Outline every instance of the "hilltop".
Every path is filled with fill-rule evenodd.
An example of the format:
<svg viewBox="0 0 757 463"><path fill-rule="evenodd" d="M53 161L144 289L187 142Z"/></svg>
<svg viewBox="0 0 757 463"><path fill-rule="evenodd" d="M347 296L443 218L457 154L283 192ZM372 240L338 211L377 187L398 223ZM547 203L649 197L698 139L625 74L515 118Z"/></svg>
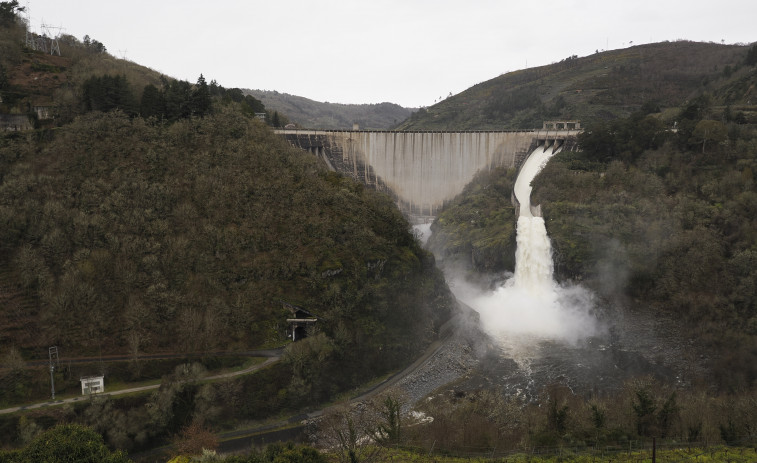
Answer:
<svg viewBox="0 0 757 463"><path fill-rule="evenodd" d="M757 101L757 77L752 69L743 65L749 46L677 41L634 46L629 48L598 53L583 57L572 56L554 64L511 72L474 86L433 106L420 110L397 127L403 130L525 129L540 127L544 120L579 120L586 124L626 117L643 107L676 108L700 94L707 93L713 96L715 104L734 107L748 106L751 113Z"/></svg>
<svg viewBox="0 0 757 463"><path fill-rule="evenodd" d="M290 121L300 127L307 128L330 129L351 129L356 122L362 129L382 130L389 129L408 118L413 110L391 103L369 104L343 104L314 101L304 97L291 95L274 91L252 90L245 90L246 93L262 101L267 108L286 114Z"/></svg>

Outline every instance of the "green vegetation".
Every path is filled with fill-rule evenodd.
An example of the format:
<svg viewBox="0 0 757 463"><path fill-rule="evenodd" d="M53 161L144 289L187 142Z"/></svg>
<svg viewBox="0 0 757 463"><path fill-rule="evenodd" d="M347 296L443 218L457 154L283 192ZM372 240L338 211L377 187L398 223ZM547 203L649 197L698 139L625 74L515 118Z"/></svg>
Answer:
<svg viewBox="0 0 757 463"><path fill-rule="evenodd" d="M757 133L750 106L730 106L731 84L711 93L701 93L681 103L679 109L665 109L649 104L625 118L591 123L579 137L580 151L558 153L535 180L532 201L542 206L553 248L557 279L578 281L594 290L604 304L629 306L633 310L677 320L680 329L707 356L696 360L708 373L690 378L691 387L675 388L658 382L630 383L622 394L605 394L589 399L549 388L534 407L484 392L429 407L435 422L419 429L419 436L445 442L451 451L515 448L525 442L535 447L628 446L630 442L655 437L663 441L724 443L734 446L750 442L755 414L736 411L750 409L757 384L757 294L755 290L757 235L757 191L754 174L757 164ZM485 255L502 253L500 246L481 247L481 238L502 224L489 222L498 203L513 225L516 219L511 205L512 173L502 170L483 173L437 217L429 244L446 259L459 258L471 272L512 271L514 245L505 249L506 257ZM497 234L503 241L512 239L509 231ZM463 420L466 426L452 426Z"/></svg>
<svg viewBox="0 0 757 463"><path fill-rule="evenodd" d="M452 300L430 254L422 250L391 200L322 167L317 160L291 148L254 115L266 111L263 102L239 89L226 89L201 75L196 84L168 79L152 71L109 56L102 42L63 37L63 57L50 57L22 47L23 25L2 19L18 10L16 2L1 2L0 13L0 111L28 115L40 100L52 107L55 119L37 120L38 130L0 136L0 405L47 395L47 370L26 367L25 360L44 359L51 344L72 357L128 353L135 361L109 368L115 380L131 381L163 376L159 390L120 398L96 397L73 404L1 417L2 446L26 448L0 455L0 460L44 459L45 452L76 455L82 444L100 460L121 459L104 446L137 451L173 442L181 452L194 455L217 444L212 431L307 409L401 366L431 340L452 309ZM674 316L712 353L707 366L713 376L693 379L697 387L681 391L651 381L630 383L620 394L587 398L557 387L548 388L537 405L487 392L436 399L434 423L405 423L397 398L385 400L379 425L334 417L341 459L380 458L424 461L425 456L403 450L357 451L358 435L372 436L386 445L455 453L544 448L584 451L604 446L621 446L648 439L740 445L755 437L754 389L757 378L757 189L757 134L748 95L754 84L754 48L678 42L637 47L504 75L416 114L402 128L490 128L539 126L543 118L581 118L589 129L580 137L581 151L560 153L537 179L534 200L543 205L553 243L558 278L582 280L607 301L642 301L654 311ZM493 272L513 269L515 212L510 200L515 170L494 169L480 175L437 219L431 244L448 258L459 258L476 271ZM204 384L205 366L195 362L137 363L140 353L243 350L285 345L282 361L253 375ZM229 461L322 461L324 457L312 448L288 445ZM289 344L286 334L288 310L282 301L306 308L320 319L303 341ZM73 389L77 380L65 367L55 372L57 384ZM752 450L734 449L728 458L754 458ZM288 119L275 110L266 120L276 127ZM717 448L697 455L717 459L729 450ZM679 460L691 455L668 451Z"/></svg>
<svg viewBox="0 0 757 463"><path fill-rule="evenodd" d="M324 129L352 129L354 123L358 123L361 129L383 130L388 129L400 123L410 116L411 110L392 103L366 104L343 104L314 101L304 97L291 95L275 91L245 90L247 94L260 100L270 109L286 114L298 127Z"/></svg>
<svg viewBox="0 0 757 463"><path fill-rule="evenodd" d="M419 110L397 127L404 130L519 129L541 128L544 120L576 119L587 125L628 117L635 112L651 107L676 108L693 95L710 93L725 105L745 107L750 115L754 113L752 89L757 81L754 71L754 47L678 41L643 45L600 53L580 58L574 55L554 64L511 72L474 86L433 106Z"/></svg>
<svg viewBox="0 0 757 463"><path fill-rule="evenodd" d="M219 100L222 105L235 104L245 115L252 116L256 113L266 113L266 120L272 122L273 114L269 115L261 102L237 89L226 89L212 80L209 85L201 74L196 84L167 78L156 72L127 61L112 58L102 43L87 36L81 41L72 36L63 35L58 40L62 56L53 56L23 47L26 26L17 21L0 26L0 113L31 114L36 106L51 107L50 118L35 123L44 127L59 126L71 122L75 117L94 110L105 112L118 109L131 116L153 117L163 121L173 121L194 116L203 117L213 111L212 100ZM279 123L286 124L287 118L278 114Z"/></svg>
<svg viewBox="0 0 757 463"><path fill-rule="evenodd" d="M445 259L459 261L480 272L491 272L514 268L515 238L515 208L511 202L512 189L516 174L515 170L507 170L499 168L480 173L444 210L432 225L433 232L427 246Z"/></svg>
<svg viewBox="0 0 757 463"><path fill-rule="evenodd" d="M722 390L731 391L754 387L757 376L755 350L757 343L757 295L754 291L757 199L754 175L757 165L757 132L754 126L729 120L727 108L712 106L712 97L704 96L693 100L674 117L678 124L677 133L663 129L670 124L651 115L635 114L631 118L593 125L579 138L583 151L559 153L536 179L533 201L542 205L554 251L557 278L581 280L609 301L633 300L684 321L696 338L717 353L710 366L715 373L710 380ZM490 222L495 208L486 206L485 198L501 206L511 224L516 221L510 205L511 178L502 171L481 176L438 218L430 244L447 257L458 254L469 268L479 271L512 271L513 247L481 246L493 242L480 239L503 225ZM501 241L512 242L510 229L497 235Z"/></svg>
<svg viewBox="0 0 757 463"><path fill-rule="evenodd" d="M57 426L41 434L35 438L21 451L6 453L0 452L0 461L19 463L34 462L65 463L69 462L84 463L126 463L131 461L120 451L111 452L105 445L101 436L89 428L73 424L68 424Z"/></svg>
<svg viewBox="0 0 757 463"><path fill-rule="evenodd" d="M434 420L405 422L401 445L424 453L434 451L442 454L468 456L511 455L520 451L531 455L539 454L597 458L601 452L607 457L622 458L621 454L649 449L654 438L659 448L672 449L689 448L693 455L707 453L700 448L715 445L750 447L754 442L753 428L757 420L757 414L752 404L756 393L724 394L716 397L706 390L678 389L647 377L629 380L621 390L586 396L574 393L569 387L556 385L545 387L537 401L529 402L520 397L489 390L467 392L451 390L437 393L418 408ZM718 452L730 451L721 447Z"/></svg>
<svg viewBox="0 0 757 463"><path fill-rule="evenodd" d="M15 22L17 13L25 11L25 7L20 7L17 0L12 0L10 1L0 2L0 27L8 27L12 26Z"/></svg>
<svg viewBox="0 0 757 463"><path fill-rule="evenodd" d="M434 271L432 258L422 251L390 201L318 166L316 160L294 151L266 128L229 110L204 119L181 121L169 126L153 125L117 112L83 117L57 131L49 142L5 137L0 148L2 163L2 250L7 274L33 302L30 313L3 312L3 340L9 348L12 342L26 357L48 345L59 345L70 355L127 352L181 351L250 348L283 341L285 318L279 299L296 302L325 319L320 326L331 349L324 355L316 346L320 336L306 341L317 368L304 361L300 371L309 384L319 383L309 374L328 379L328 364L353 364L351 378L339 378L352 386L370 370L374 374L396 366L399 359L422 346L447 308L432 308L435 294L443 294L444 280Z"/></svg>
<svg viewBox="0 0 757 463"><path fill-rule="evenodd" d="M31 132L0 132L0 334L0 405L47 397L50 382L46 371L25 366L24 361L47 358L47 347L56 345L65 357L127 354L135 360L124 365L88 365L91 369L111 371L114 381L135 381L164 376L158 392L114 399L101 398L35 411L28 416L6 415L0 420L1 445L20 445L42 430L62 421L87 424L104 436L108 444L121 449L145 449L165 441L194 422L215 429L311 406L402 366L433 339L440 324L448 318L453 302L431 255L420 248L407 223L388 198L327 169L274 134L254 114L266 111L261 102L237 89L226 89L201 77L196 84L167 79L147 69L111 57L92 40L65 39L60 58L23 49L21 24L0 28L0 46L13 52L0 57L3 73L3 111L26 113L37 96L49 97L57 117ZM217 350L245 350L286 345L283 361L256 374L211 384L201 384L203 367L181 362L171 374L155 374L155 363L136 360L143 353L202 353ZM306 308L320 319L304 341L288 344L286 319L292 317L282 300ZM55 370L56 383L66 391L76 388L75 366ZM285 116L273 112L272 123L286 123Z"/></svg>
<svg viewBox="0 0 757 463"><path fill-rule="evenodd" d="M595 150L595 138L607 139L607 133L601 129L589 131L580 138L585 152L559 154L537 179L534 197L543 204L549 232L554 244L558 272L562 278L582 278L607 297L629 296L688 323L696 337L719 353L712 365L716 373L713 379L723 390L736 390L753 387L757 378L755 348L757 341L757 294L754 290L754 254L757 241L755 217L757 194L753 173L757 167L757 132L753 126L726 121L717 109L705 106L696 119L689 119L690 106L679 115L679 132L668 135L669 140L657 148L637 152L623 147L626 142L617 135L610 137L616 156L612 161L605 156L609 149ZM647 132L632 118L625 122L627 130L641 136L659 137L659 132ZM604 157L606 162L592 162Z"/></svg>

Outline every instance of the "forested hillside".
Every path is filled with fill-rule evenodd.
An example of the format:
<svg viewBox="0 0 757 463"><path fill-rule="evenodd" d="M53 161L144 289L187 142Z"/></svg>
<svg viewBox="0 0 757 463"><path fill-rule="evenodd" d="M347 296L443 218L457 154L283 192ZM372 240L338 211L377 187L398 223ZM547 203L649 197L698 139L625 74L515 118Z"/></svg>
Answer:
<svg viewBox="0 0 757 463"><path fill-rule="evenodd" d="M31 351L49 345L63 345L70 353L123 352L129 348L143 350L194 350L250 348L282 342L286 315L279 300L287 300L333 321L329 329L359 334L363 329L344 325L340 312L392 324L383 343L404 345L402 331L412 325L400 320L417 317L394 297L422 297L414 291L395 291L412 274L425 279L424 270L432 270L401 216L386 199L318 166L316 160L291 149L264 126L226 109L220 114L165 126L152 125L139 118L130 119L122 113L93 113L50 133L27 137L4 137L2 149L2 249L10 277L38 302L38 314L25 314L25 322L4 323L3 341ZM18 325L18 333L7 332Z"/></svg>
<svg viewBox="0 0 757 463"><path fill-rule="evenodd" d="M154 374L156 365L140 363L139 355L146 353L203 353L286 346L289 313L286 303L304 308L320 320L307 339L286 350L286 361L256 377L224 384L234 390L223 415L205 423L255 418L321 401L402 365L433 338L440 323L449 316L453 301L431 255L422 249L390 199L325 168L317 159L289 146L254 114L265 109L258 100L200 77L196 84L174 80L106 54L103 44L70 40L53 67L50 56L23 46L23 26L16 22L0 25L3 81L1 111L25 113L39 96L47 96L56 118L37 121L35 130L0 132L0 406L49 397L50 386L47 368L29 367L23 361L48 358L48 348L55 345L65 357L127 355L133 360L128 371L100 363L96 370L113 372L110 380L138 381L148 368ZM165 381L178 381L158 396L119 401L118 411L84 408L45 415L45 427L63 419L91 424L121 448L148 445L205 416L198 385L185 384L187 367ZM22 443L21 430L28 423L15 416L0 421L1 446ZM70 367L54 371L61 393L78 391ZM110 416L108 423L92 421L94 416Z"/></svg>
<svg viewBox="0 0 757 463"><path fill-rule="evenodd" d="M589 395L563 386L549 385L534 406L518 406L515 398L485 391L474 397L451 393L438 404L429 405L429 410L442 409L451 415L446 422L438 417L422 432L464 447L477 437L482 446L497 442L495 448L519 445L527 438L533 445L570 446L577 441L619 445L644 436L677 442L709 441L737 445L753 441L755 426L754 399L757 388L757 210L757 126L751 101L757 69L757 45L744 51L730 72L739 73L738 84L723 76L716 85L677 101L671 98L665 105L643 105L627 117L587 121L576 150L557 153L535 180L532 203L541 205L553 251L555 275L561 285L578 283L591 289L597 297L597 316L611 324L609 350L618 349L615 368L626 372L620 351L632 352L634 340L616 345L613 340L641 326L661 329L653 344L650 364L663 366L669 357L681 373L672 379L640 377L627 382L623 391L595 390ZM471 282L501 282L514 268L516 218L511 196L517 170L496 169L481 173L435 220L428 244L442 259L444 268L466 271ZM451 437L447 423L470 420L457 437ZM541 418L528 418L529 411L541 414ZM503 414L499 420L492 416L491 409ZM631 313L635 322L621 321ZM691 80L706 80L706 76L692 76ZM688 353L669 355L680 348ZM618 106L618 115L628 109Z"/></svg>
<svg viewBox="0 0 757 463"><path fill-rule="evenodd" d="M629 48L596 53L586 57L570 56L555 64L511 72L474 86L433 106L419 110L397 128L406 130L517 129L541 128L543 120L577 119L586 125L628 116L643 108L678 108L687 100L704 93L710 93L719 104L737 106L755 104L757 79L753 68L745 64L749 46L677 41L634 46Z"/></svg>
<svg viewBox="0 0 757 463"><path fill-rule="evenodd" d="M541 204L553 248L556 273L559 279L580 281L596 290L608 303L629 304L675 317L713 355L707 363L715 374L700 380L728 391L754 387L757 379L757 292L755 288L757 261L757 191L754 174L757 169L757 128L743 114L723 105L711 94L703 94L684 105L678 113L636 112L631 117L606 123L592 123L579 138L579 151L558 153L536 179L532 202ZM514 231L515 215L510 199L515 171L493 171L482 174L437 219L430 245L447 259L459 259L471 270L486 272L513 271ZM755 64L744 64L744 72L755 73ZM670 130L676 120L677 130Z"/></svg>
<svg viewBox="0 0 757 463"><path fill-rule="evenodd" d="M258 99L269 108L284 114L296 125L303 128L326 129L352 129L354 124L358 124L361 129L385 130L393 127L410 116L411 110L392 103L366 104L344 104L314 101L304 97L291 95L274 91L252 90L245 90L245 93Z"/></svg>
<svg viewBox="0 0 757 463"><path fill-rule="evenodd" d="M757 386L757 191L754 174L757 169L757 129L755 125L735 122L733 116L711 106L709 97L704 96L687 105L678 118L681 128L678 132L648 131L650 116L639 115L607 126L598 126L581 137L582 152L560 154L536 180L535 198L543 203L548 229L555 246L556 267L562 277L587 279L608 297L627 296L638 303L672 315L689 325L698 340L713 348L713 381L723 388L735 390Z"/></svg>

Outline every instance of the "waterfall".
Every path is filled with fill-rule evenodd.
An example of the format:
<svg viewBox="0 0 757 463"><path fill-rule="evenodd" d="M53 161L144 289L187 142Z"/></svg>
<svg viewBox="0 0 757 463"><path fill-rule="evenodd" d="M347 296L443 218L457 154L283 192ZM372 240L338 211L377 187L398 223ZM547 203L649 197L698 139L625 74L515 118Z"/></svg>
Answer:
<svg viewBox="0 0 757 463"><path fill-rule="evenodd" d="M542 144L526 160L521 169L514 185L514 193L520 205L516 236L516 265L513 280L513 285L533 293L551 291L553 284L553 265L551 253L551 244L547 235L545 223L541 214L533 214L530 198L532 189L531 182L556 152Z"/></svg>
<svg viewBox="0 0 757 463"><path fill-rule="evenodd" d="M539 146L528 158L522 167L513 189L520 206L520 213L517 221L516 254L515 273L494 291L484 295L464 295L458 296L479 313L482 327L491 336L505 346L522 345L519 340L552 340L572 343L591 335L596 331L596 321L591 314L593 299L591 293L579 286L571 285L560 286L554 281L551 245L539 207L532 207L530 202L531 182L555 152L551 147ZM462 293L468 292L457 284Z"/></svg>

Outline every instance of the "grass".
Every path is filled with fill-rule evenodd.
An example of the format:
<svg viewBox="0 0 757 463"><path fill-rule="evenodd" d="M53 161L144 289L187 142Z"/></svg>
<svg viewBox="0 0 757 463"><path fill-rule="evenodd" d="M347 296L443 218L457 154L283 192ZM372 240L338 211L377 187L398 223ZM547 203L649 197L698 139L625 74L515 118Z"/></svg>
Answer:
<svg viewBox="0 0 757 463"><path fill-rule="evenodd" d="M133 382L129 382L121 380L110 382L106 381L104 394L114 394L124 390L148 386L160 385L163 378L154 378L141 381ZM208 377L241 371L256 365L262 364L266 359L261 357L249 357L242 364L229 367L207 370L205 376ZM78 398L85 399L88 397L82 395L78 392L57 393L55 402L51 402L48 406L62 405L57 402L73 398L76 402ZM3 404L1 408L26 407L47 401L38 399L35 400L12 404ZM118 395L129 395L142 394L150 392L154 389L149 389L145 391L136 391L132 393ZM212 382L227 379L222 378L206 380L201 378L200 382Z"/></svg>
<svg viewBox="0 0 757 463"><path fill-rule="evenodd" d="M557 452L551 450L549 454L541 455L530 453L499 453L493 452L486 456L455 456L432 454L424 450L419 451L386 448L375 462L442 463L474 463L479 462L526 463L555 463L559 462L570 463L616 462L621 463L641 463L652 462L652 449L627 452L611 452L599 450L576 452L565 450ZM757 461L757 452L756 448L739 447L713 446L715 447L702 447L659 449L656 452L656 461L660 463L671 462L723 462L744 463Z"/></svg>

